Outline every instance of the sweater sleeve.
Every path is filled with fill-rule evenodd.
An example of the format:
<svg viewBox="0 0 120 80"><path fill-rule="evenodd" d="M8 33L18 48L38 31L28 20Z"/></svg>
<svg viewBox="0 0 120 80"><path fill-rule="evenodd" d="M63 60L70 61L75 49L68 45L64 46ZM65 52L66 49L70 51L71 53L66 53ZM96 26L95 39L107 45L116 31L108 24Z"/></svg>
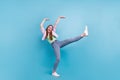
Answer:
<svg viewBox="0 0 120 80"><path fill-rule="evenodd" d="M44 27L41 27L40 29L43 35L45 32L45 31Z"/></svg>

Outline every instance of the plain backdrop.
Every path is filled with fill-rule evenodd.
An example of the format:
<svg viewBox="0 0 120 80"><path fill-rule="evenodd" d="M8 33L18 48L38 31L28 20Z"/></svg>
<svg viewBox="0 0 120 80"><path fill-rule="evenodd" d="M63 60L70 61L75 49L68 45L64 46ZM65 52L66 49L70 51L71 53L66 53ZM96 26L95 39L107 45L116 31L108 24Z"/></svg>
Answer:
<svg viewBox="0 0 120 80"><path fill-rule="evenodd" d="M0 0L0 80L57 80L113 80L120 80L120 1L114 0L57 0L17 0ZM51 72L55 59L54 52L50 44L46 41L41 40L42 36L39 25L44 17L50 18L50 21L46 22L44 26L46 28L50 24L54 24L58 16L66 16L66 19L60 21L57 27L57 32L59 36L58 40L63 40L77 36L81 34L84 30L85 25L88 25L89 32L89 36L80 40L80 41L70 44L61 49L61 60L57 72L61 74L61 78L56 78L51 76Z"/></svg>

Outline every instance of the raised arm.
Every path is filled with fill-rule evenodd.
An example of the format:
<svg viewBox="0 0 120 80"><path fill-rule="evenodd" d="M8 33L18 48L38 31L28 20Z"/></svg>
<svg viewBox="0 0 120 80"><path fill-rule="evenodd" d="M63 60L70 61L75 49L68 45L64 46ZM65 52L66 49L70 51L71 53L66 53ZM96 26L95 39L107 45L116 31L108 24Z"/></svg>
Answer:
<svg viewBox="0 0 120 80"><path fill-rule="evenodd" d="M54 27L54 31L56 31L57 24L59 23L60 19L64 19L65 17L64 16L60 16L60 18L59 16L55 23L53 29Z"/></svg>
<svg viewBox="0 0 120 80"><path fill-rule="evenodd" d="M40 25L40 29L43 34L44 34L45 30L44 25L45 22L49 20L48 18L44 18Z"/></svg>

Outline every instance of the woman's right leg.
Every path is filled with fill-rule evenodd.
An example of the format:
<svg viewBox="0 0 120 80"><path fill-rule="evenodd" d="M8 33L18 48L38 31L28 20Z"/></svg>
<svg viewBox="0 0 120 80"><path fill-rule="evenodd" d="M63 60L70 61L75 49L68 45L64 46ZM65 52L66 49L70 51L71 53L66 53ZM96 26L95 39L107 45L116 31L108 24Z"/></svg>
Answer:
<svg viewBox="0 0 120 80"><path fill-rule="evenodd" d="M53 72L56 72L56 70L58 66L60 59L60 47L59 46L56 42L51 45L53 46L56 59L55 64L54 62Z"/></svg>
<svg viewBox="0 0 120 80"><path fill-rule="evenodd" d="M60 49L59 45L57 41L55 41L52 45L52 46L54 49L55 57L56 55L56 60L54 64L52 75L57 77L61 76L60 75L56 73L56 70L58 66L60 59Z"/></svg>

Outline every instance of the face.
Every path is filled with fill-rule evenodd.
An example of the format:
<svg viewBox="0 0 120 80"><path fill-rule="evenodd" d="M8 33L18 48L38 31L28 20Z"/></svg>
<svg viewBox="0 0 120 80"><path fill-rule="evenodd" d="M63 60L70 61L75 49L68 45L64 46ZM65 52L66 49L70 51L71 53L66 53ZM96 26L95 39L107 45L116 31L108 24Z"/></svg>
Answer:
<svg viewBox="0 0 120 80"><path fill-rule="evenodd" d="M48 33L52 31L52 26L49 26L47 29Z"/></svg>

